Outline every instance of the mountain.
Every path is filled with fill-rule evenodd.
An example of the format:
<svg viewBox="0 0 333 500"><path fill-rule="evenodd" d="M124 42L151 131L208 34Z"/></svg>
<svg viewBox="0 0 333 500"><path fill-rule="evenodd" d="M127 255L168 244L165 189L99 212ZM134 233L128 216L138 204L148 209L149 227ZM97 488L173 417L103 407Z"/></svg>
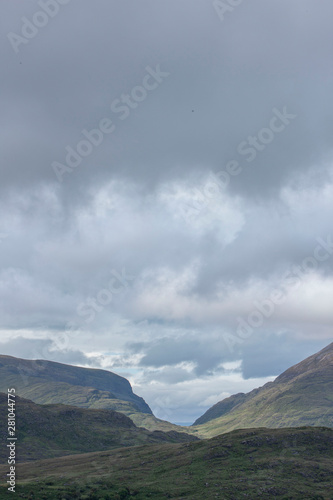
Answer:
<svg viewBox="0 0 333 500"><path fill-rule="evenodd" d="M35 460L43 458L52 458L77 453L108 450L115 448L157 443L175 443L192 441L198 439L183 433L172 432L166 433L158 431L152 432L136 427L132 420L123 414L110 410L94 410L62 405L38 405L28 400L16 396L17 448L17 461ZM8 405L8 398L7 394L0 393L0 421L4 423L7 419ZM0 449L0 461L4 464L8 456L8 450L4 444ZM1 426L0 436L3 443L7 442L7 430L6 426Z"/></svg>
<svg viewBox="0 0 333 500"><path fill-rule="evenodd" d="M258 429L238 430L206 440L183 444L148 445L18 464L17 469L18 483L16 487L16 496L22 498L55 500L60 499L74 499L109 500L113 499L160 500L165 498L202 500L215 499L236 500L240 499L323 500L333 498L333 429L304 427L295 429ZM6 465L0 465L0 499L8 499L8 492L5 485L7 470Z"/></svg>
<svg viewBox="0 0 333 500"><path fill-rule="evenodd" d="M84 368L43 360L27 360L8 356L0 355L0 392L7 392L8 387L15 387L17 395L39 404L62 404L91 409L109 409L120 412L130 417L136 425L152 431L158 430L166 432L183 432L187 433L187 429L156 418L144 399L134 394L128 380L109 371L98 369Z"/></svg>
<svg viewBox="0 0 333 500"><path fill-rule="evenodd" d="M31 361L8 356L0 356L0 392L7 392L8 387L15 387L18 395L40 404L63 404L82 408L115 410L129 417L139 427L143 427L150 431L183 432L200 437L210 437L236 429L254 427L263 427L276 428L283 427L316 426L333 427L333 342L327 347L287 370L271 382L246 394L240 393L227 398L213 406L190 427L182 427L155 418L145 401L133 393L130 383L126 379L108 371L77 367L43 360Z"/></svg>
<svg viewBox="0 0 333 500"><path fill-rule="evenodd" d="M40 404L57 403L72 402L75 406L90 407L102 407L99 403L103 404L107 399L107 405L112 409L117 410L120 406L144 413L152 414L151 410L144 400L133 393L131 386L128 380L109 371L98 369L83 368L44 360L26 360L9 356L0 355L0 391L6 392L10 384L17 389L18 394Z"/></svg>
<svg viewBox="0 0 333 500"><path fill-rule="evenodd" d="M288 369L273 381L266 384L262 387L254 390L247 394L240 393L227 398L211 407L207 412L194 422L192 429L202 436L212 436L238 428L261 427L277 428L282 427L315 426L333 427L333 342L322 350Z"/></svg>

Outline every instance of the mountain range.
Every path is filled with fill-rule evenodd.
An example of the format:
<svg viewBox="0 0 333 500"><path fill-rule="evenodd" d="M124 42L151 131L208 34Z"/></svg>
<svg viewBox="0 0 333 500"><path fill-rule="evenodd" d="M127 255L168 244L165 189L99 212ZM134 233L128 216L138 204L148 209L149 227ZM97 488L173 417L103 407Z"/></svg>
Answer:
<svg viewBox="0 0 333 500"><path fill-rule="evenodd" d="M77 367L44 360L26 360L8 356L0 356L0 392L7 392L7 387L15 387L17 395L41 405L68 405L79 408L117 411L127 416L138 426L151 431L157 430L167 432L185 432L199 437L210 437L239 428L317 426L333 427L333 342L319 352L286 370L273 381L246 394L240 393L227 398L217 403L208 410L189 427L182 427L156 418L147 403L133 392L129 381L120 376L105 370Z"/></svg>
<svg viewBox="0 0 333 500"><path fill-rule="evenodd" d="M169 498L182 499L222 498L229 499L251 498L302 499L325 500L333 497L331 478L333 473L333 342L325 348L285 371L273 381L246 394L236 394L217 403L189 427L181 427L155 418L146 402L133 392L129 382L124 378L107 371L76 367L48 361L25 360L9 356L0 356L0 419L4 423L7 418L7 390L12 387L16 388L18 497L36 499L136 500ZM8 466L0 465L0 499L7 498L6 477ZM7 443L7 428L1 424L0 435L2 442ZM1 462L6 463L7 449L3 445L0 450Z"/></svg>

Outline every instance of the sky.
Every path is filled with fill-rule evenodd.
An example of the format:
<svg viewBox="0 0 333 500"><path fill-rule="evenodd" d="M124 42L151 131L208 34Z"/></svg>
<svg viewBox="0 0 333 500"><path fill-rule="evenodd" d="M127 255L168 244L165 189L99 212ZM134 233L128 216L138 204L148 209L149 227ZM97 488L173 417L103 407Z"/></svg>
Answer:
<svg viewBox="0 0 333 500"><path fill-rule="evenodd" d="M176 423L191 423L212 405L234 393L247 392L271 380L291 366L332 342L333 244L333 104L332 29L333 5L331 0L258 0L246 1L176 0L142 0L138 2L107 0L18 0L1 2L1 84L0 283L0 353L30 359L44 359L112 371L128 378L137 394L145 398L156 416Z"/></svg>

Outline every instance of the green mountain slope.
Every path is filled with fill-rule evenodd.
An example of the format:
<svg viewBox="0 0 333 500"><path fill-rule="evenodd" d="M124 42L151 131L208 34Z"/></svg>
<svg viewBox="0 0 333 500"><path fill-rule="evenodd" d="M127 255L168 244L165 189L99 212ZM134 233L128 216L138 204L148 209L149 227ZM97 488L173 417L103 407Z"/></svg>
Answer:
<svg viewBox="0 0 333 500"><path fill-rule="evenodd" d="M121 404L126 410L130 409L144 413L153 414L144 400L133 393L131 386L127 379L105 370L83 368L44 360L26 360L8 356L0 356L0 391L5 392L10 385L16 388L19 395L41 404L62 403L85 407L105 407L105 402L110 409L117 410ZM100 399L102 406L97 406Z"/></svg>
<svg viewBox="0 0 333 500"><path fill-rule="evenodd" d="M121 413L110 410L94 410L62 405L38 405L28 400L16 397L17 449L17 460L24 461L55 457L77 453L82 453L143 444L168 442L172 443L192 441L198 439L183 433L171 432L167 433L159 432L150 432L145 429L136 427L132 420ZM9 452L6 447L7 437L7 429L5 425L1 425L0 435L2 444L0 448L0 462L5 463ZM0 421L4 423L7 419L7 394L0 393Z"/></svg>
<svg viewBox="0 0 333 500"><path fill-rule="evenodd" d="M327 347L287 370L272 382L267 383L263 387L254 390L247 394L238 394L230 397L218 403L211 408L193 424L192 429L202 436L212 436L238 428L263 427L269 427L273 428L310 425L319 426L333 427L333 342Z"/></svg>
<svg viewBox="0 0 333 500"><path fill-rule="evenodd" d="M26 360L9 356L0 355L0 392L7 392L8 387L14 387L18 395L39 404L62 404L76 406L81 408L100 409L109 409L120 412L130 417L135 424L151 431L159 430L166 432L183 432L188 433L188 428L175 425L156 418L144 399L134 394L128 380L109 371L79 367L43 360Z"/></svg>
<svg viewBox="0 0 333 500"><path fill-rule="evenodd" d="M71 499L110 500L114 499L159 500L166 498L197 500L220 498L226 500L250 499L323 500L333 498L333 430L324 428L298 428L294 429L261 429L239 430L207 440L184 444L153 445L80 455L20 464L17 468L18 483L16 497L42 500ZM6 482L6 467L0 466L1 485ZM5 487L0 487L0 499L9 497Z"/></svg>

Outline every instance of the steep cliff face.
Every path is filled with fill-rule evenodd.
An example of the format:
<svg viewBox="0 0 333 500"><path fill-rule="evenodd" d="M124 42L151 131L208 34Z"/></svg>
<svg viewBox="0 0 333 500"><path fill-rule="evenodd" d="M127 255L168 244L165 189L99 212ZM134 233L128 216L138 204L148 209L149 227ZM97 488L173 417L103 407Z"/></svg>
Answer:
<svg viewBox="0 0 333 500"><path fill-rule="evenodd" d="M9 356L0 355L0 391L6 392L9 386L15 387L19 396L25 397L39 404L72 404L76 406L98 408L108 408L126 413L124 410L138 411L147 414L153 414L144 399L134 394L128 380L111 372L105 370L84 368L43 360L26 360Z"/></svg>

